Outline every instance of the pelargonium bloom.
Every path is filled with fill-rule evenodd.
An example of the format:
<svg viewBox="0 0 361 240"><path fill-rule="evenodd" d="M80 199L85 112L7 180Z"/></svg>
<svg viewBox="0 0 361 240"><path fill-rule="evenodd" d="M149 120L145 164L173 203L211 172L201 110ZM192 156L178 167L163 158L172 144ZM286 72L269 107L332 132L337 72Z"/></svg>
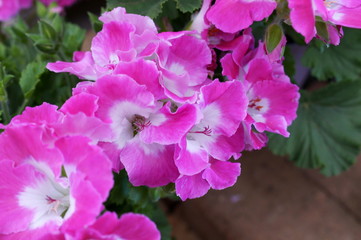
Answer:
<svg viewBox="0 0 361 240"><path fill-rule="evenodd" d="M201 88L201 94L198 106L202 114L202 117L183 138L176 153L176 164L181 174L190 176L198 173L204 169L209 165L209 155L220 160L226 161L233 156L238 158L244 146L242 139L231 138L236 132L241 122L246 118L248 101L244 89L241 83L237 81L221 82L215 79L212 83Z"/></svg>
<svg viewBox="0 0 361 240"><path fill-rule="evenodd" d="M99 19L104 23L103 28L92 40L91 51L85 52L78 52L74 53L74 62L66 62L58 61L47 65L48 69L55 72L69 72L81 78L91 80L95 80L100 77L107 74L111 74L118 64L122 62L130 62L145 57L151 56L155 51L158 45L157 30L153 21L148 17L132 14L127 14L124 8L118 7L109 12L103 14Z"/></svg>
<svg viewBox="0 0 361 240"><path fill-rule="evenodd" d="M209 166L199 173L194 175L190 176L183 175L178 178L175 183L176 190L176 194L184 201L189 198L190 199L197 198L202 196L206 194L210 188L220 190L233 186L236 182L237 178L241 172L240 163L236 163L224 161L220 161L215 159L211 159Z"/></svg>
<svg viewBox="0 0 361 240"><path fill-rule="evenodd" d="M246 125L251 124L260 132L268 131L277 133L287 137L290 136L286 129L296 117L296 112L298 104L299 95L297 86L290 83L290 80L284 72L280 57L276 57L275 54L282 52L278 50L268 56L264 43L260 42L258 48L253 49L252 42L247 33L239 38L241 39L231 54L230 52L222 58L223 73L231 79L237 79L243 82L246 89L249 102L246 121L245 129L244 133L248 135L246 139L252 139L251 128ZM258 140L267 138L261 137L253 140ZM257 144L257 148L263 144ZM282 40L280 44L285 44Z"/></svg>
<svg viewBox="0 0 361 240"><path fill-rule="evenodd" d="M225 32L234 33L249 27L254 21L259 21L271 15L271 14L276 7L278 3L274 0L217 0L215 4L210 9L207 13L206 16L210 22L214 24L217 28Z"/></svg>
<svg viewBox="0 0 361 240"><path fill-rule="evenodd" d="M361 21L359 17L361 13L361 6L360 2L355 0L345 1L335 0L337 1L321 0L303 1L295 0L288 0L288 5L291 11L290 18L293 28L305 37L306 44L310 41L317 35L316 22L317 22L316 18L320 17L326 24L329 37L329 42L335 45L339 44L342 34L342 30L339 30L336 25L345 26L355 28L361 28Z"/></svg>
<svg viewBox="0 0 361 240"><path fill-rule="evenodd" d="M99 214L103 208L102 202L105 201L113 184L110 162L99 147L89 144L90 139L81 136L65 137L55 141L54 145L50 145L42 141L44 131L42 127L31 125L13 126L6 129L0 136L0 166L1 175L0 188L3 193L0 197L0 209L2 213L2 221L0 225L0 232L2 239L20 238L29 239L37 235L41 236L49 232L62 230L72 234L82 227L92 223Z"/></svg>
<svg viewBox="0 0 361 240"><path fill-rule="evenodd" d="M146 185L151 187L164 185L174 181L179 174L173 160L174 150L174 144L177 144L181 139L192 127L195 123L198 117L198 113L196 107L190 104L185 104L179 107L174 106L170 103L164 104L160 101L157 102L152 92L148 91L147 84L143 85L139 85L135 80L126 75L115 75L111 76L105 76L90 84L80 84L74 92L74 97L78 96L81 92L86 92L94 95L99 98L98 104L99 108L94 114L105 122L110 123L114 138L103 145L111 152L119 154L118 159L114 158L112 159L123 164L133 185ZM115 167L118 162L114 162Z"/></svg>
<svg viewBox="0 0 361 240"><path fill-rule="evenodd" d="M177 102L195 102L197 99L197 94L201 86L207 81L208 71L207 66L212 62L212 54L206 42L191 35L186 33L167 33L167 32L159 35L162 40L156 53L157 55L157 62L162 75L160 82L164 89L167 96Z"/></svg>

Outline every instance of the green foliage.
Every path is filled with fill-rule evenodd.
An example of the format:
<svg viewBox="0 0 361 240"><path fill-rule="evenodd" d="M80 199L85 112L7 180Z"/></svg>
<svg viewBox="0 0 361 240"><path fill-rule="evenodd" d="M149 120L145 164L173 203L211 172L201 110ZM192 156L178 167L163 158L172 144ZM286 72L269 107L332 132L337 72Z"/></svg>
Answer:
<svg viewBox="0 0 361 240"><path fill-rule="evenodd" d="M319 168L323 174L329 176L338 174L347 169L355 162L356 158L360 151L361 141L361 81L343 82L332 84L320 90L309 93L303 91L298 112L298 117L289 129L291 135L288 140L278 135L270 135L269 147L274 153L284 155L289 155L290 160L295 162L296 166L307 168Z"/></svg>
<svg viewBox="0 0 361 240"><path fill-rule="evenodd" d="M174 186L171 185L169 186L154 188L149 188L144 186L136 187L132 186L129 181L125 171L122 171L118 174L114 173L114 179L115 183L105 204L107 210L116 212L119 216L120 215L127 212L132 212L141 213L146 215L152 219L156 224L162 235L162 239L171 239L170 234L171 230L165 215L159 207L158 202L160 198L166 197L170 197L174 196Z"/></svg>
<svg viewBox="0 0 361 240"><path fill-rule="evenodd" d="M112 9L119 6L126 8L127 12L132 13L134 13L148 16L152 18L156 18L162 11L162 5L168 0L107 0L107 7L108 9Z"/></svg>
<svg viewBox="0 0 361 240"><path fill-rule="evenodd" d="M191 13L200 8L202 3L202 0L107 0L107 8L112 9L116 7L122 7L126 8L127 12L132 13L148 16L155 19L161 16L165 16L171 19L175 19L179 15L178 11L181 11L183 13ZM183 25L188 20L187 18L183 19Z"/></svg>
<svg viewBox="0 0 361 240"><path fill-rule="evenodd" d="M281 41L283 36L283 32L281 28L278 24L273 24L269 25L266 31L265 40L267 51L270 53L278 46Z"/></svg>
<svg viewBox="0 0 361 240"><path fill-rule="evenodd" d="M353 80L357 80L360 78L361 70L361 31L353 29L344 29L346 35L341 40L341 44L338 46L331 46L327 48L322 43L320 48L314 44L309 46L302 60L303 64L311 69L311 74L319 80L323 80L336 79L336 81ZM313 42L319 41L318 39Z"/></svg>
<svg viewBox="0 0 361 240"><path fill-rule="evenodd" d="M43 17L37 21L38 23L30 21L27 23L19 17L11 24L1 29L0 55L1 69L6 72L6 85L3 77L0 84L1 100L2 121L6 123L13 116L22 112L25 106L32 106L41 104L43 100L60 106L71 94L71 89L77 82L76 78L67 74L54 74L49 72L45 67L47 62L53 62L58 60L67 61L71 61L73 52L79 50L85 36L85 31L73 24L65 22L63 18L57 14L52 12L46 7L37 2L37 14Z"/></svg>
<svg viewBox="0 0 361 240"><path fill-rule="evenodd" d="M185 12L183 13L189 12L193 12L201 7L202 1L200 0L175 0L180 11Z"/></svg>
<svg viewBox="0 0 361 240"><path fill-rule="evenodd" d="M19 83L25 97L26 98L30 98L37 84L40 80L40 76L44 73L46 64L45 62L32 62L28 64L26 68L22 71Z"/></svg>

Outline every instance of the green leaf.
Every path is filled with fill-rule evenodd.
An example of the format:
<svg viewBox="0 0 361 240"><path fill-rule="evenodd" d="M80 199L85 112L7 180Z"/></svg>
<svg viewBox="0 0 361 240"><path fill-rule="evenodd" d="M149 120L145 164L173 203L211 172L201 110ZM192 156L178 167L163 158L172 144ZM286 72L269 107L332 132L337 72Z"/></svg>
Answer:
<svg viewBox="0 0 361 240"><path fill-rule="evenodd" d="M162 5L168 0L107 0L107 8L112 9L120 6L126 8L126 9L128 13L132 13L149 16L150 17L154 19L155 18L162 12Z"/></svg>
<svg viewBox="0 0 361 240"><path fill-rule="evenodd" d="M303 91L298 112L298 117L289 129L291 135L289 139L284 138L278 135L270 135L269 147L274 153L282 155L288 155L290 160L295 162L296 166L307 168L319 168L323 174L329 176L338 174L347 169L355 162L356 158L360 151L361 141L361 81L347 82L334 83L320 90L309 93Z"/></svg>
<svg viewBox="0 0 361 240"><path fill-rule="evenodd" d="M188 12L193 12L201 7L202 1L200 0L174 0L177 2L177 6L179 9L181 11L185 13Z"/></svg>
<svg viewBox="0 0 361 240"><path fill-rule="evenodd" d="M359 44L361 41L361 31L353 29L344 29L345 35L341 40L341 44L338 46L331 46L323 50L311 45L309 46L302 59L303 64L311 69L311 74L320 80L326 80L335 78L337 81L352 80L357 80L360 78L361 70L361 45Z"/></svg>
<svg viewBox="0 0 361 240"><path fill-rule="evenodd" d="M266 33L265 40L266 44L267 52L270 53L278 46L281 41L283 36L283 32L281 28L278 24L272 24L267 28Z"/></svg>
<svg viewBox="0 0 361 240"><path fill-rule="evenodd" d="M37 84L40 80L40 76L44 73L46 64L45 62L30 62L22 72L20 79L20 86L26 98L29 98L34 90Z"/></svg>
<svg viewBox="0 0 361 240"><path fill-rule="evenodd" d="M98 16L90 12L88 12L88 16L90 20L92 28L95 31L93 32L98 32L102 30L103 23L98 19Z"/></svg>

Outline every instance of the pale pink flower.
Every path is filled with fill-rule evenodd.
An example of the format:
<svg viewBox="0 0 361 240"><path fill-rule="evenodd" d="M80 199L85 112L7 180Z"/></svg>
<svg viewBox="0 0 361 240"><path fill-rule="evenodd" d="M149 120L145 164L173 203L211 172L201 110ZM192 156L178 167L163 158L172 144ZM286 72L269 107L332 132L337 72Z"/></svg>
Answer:
<svg viewBox="0 0 361 240"><path fill-rule="evenodd" d="M32 0L0 0L0 21L6 21L17 14L21 9L30 7L32 3Z"/></svg>

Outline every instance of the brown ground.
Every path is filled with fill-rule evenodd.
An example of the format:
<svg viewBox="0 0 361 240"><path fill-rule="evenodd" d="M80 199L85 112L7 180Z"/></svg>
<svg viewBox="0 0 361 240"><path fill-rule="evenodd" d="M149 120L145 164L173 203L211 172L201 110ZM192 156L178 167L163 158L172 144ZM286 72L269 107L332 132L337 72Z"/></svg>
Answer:
<svg viewBox="0 0 361 240"><path fill-rule="evenodd" d="M336 177L326 178L315 171L300 169L295 166L284 158L274 156L266 150L247 153L242 157L242 173L234 187L221 191L210 191L205 197L185 202L177 206L169 216L170 221L173 226L173 235L179 240L278 240L361 240L361 159L348 171Z"/></svg>

